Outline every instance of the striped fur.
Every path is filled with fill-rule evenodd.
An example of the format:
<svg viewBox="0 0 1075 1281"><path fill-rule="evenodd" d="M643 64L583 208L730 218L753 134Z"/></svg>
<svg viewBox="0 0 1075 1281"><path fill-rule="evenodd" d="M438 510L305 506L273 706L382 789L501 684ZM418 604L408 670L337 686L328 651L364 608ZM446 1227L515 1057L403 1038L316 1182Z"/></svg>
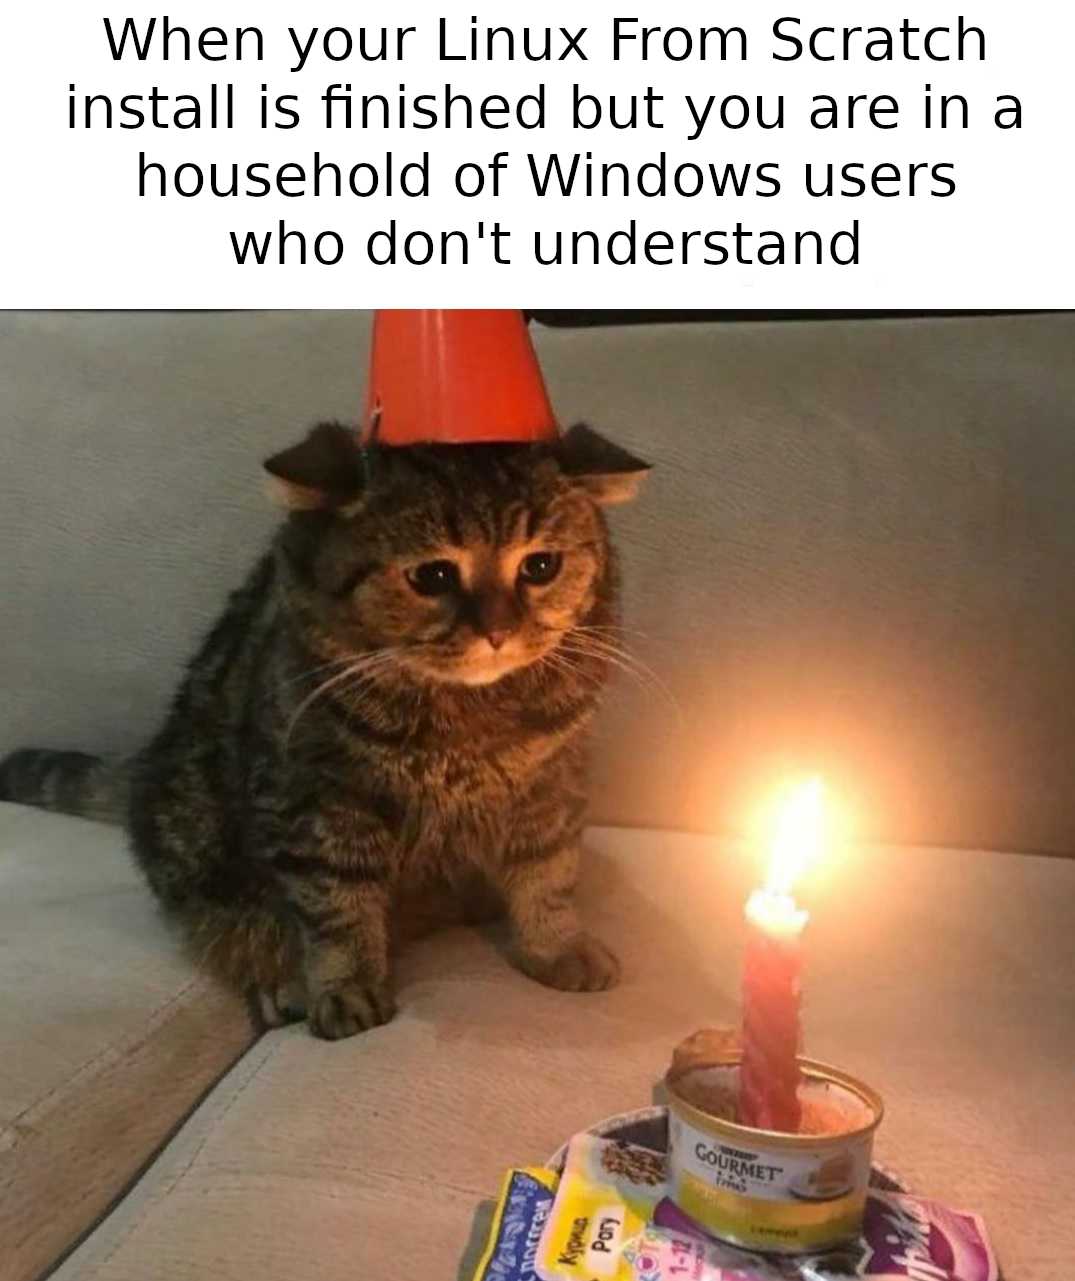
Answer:
<svg viewBox="0 0 1075 1281"><path fill-rule="evenodd" d="M126 767L120 763L110 765L97 757L79 752L38 749L21 749L0 762L0 799L36 806L57 812L84 817L107 823L122 823L125 817L127 784Z"/></svg>
<svg viewBox="0 0 1075 1281"><path fill-rule="evenodd" d="M277 493L293 511L192 660L162 729L132 765L127 816L134 854L165 909L181 923L200 960L242 989L254 989L269 1023L306 1015L315 1034L335 1039L384 1022L394 1010L390 960L394 944L416 920L471 919L493 906L510 918L519 967L541 981L573 991L605 987L617 977L616 958L580 927L572 902L585 801L586 731L616 648L615 568L600 504L621 499L643 466L584 430L555 445L387 449L362 456L348 431L329 424L266 465ZM19 753L0 773L0 794L81 812L103 805L106 776L90 758ZM447 560L458 566L459 582L443 596L427 597L414 588L415 566ZM522 558L537 550L563 556L555 580L535 586L522 579Z"/></svg>

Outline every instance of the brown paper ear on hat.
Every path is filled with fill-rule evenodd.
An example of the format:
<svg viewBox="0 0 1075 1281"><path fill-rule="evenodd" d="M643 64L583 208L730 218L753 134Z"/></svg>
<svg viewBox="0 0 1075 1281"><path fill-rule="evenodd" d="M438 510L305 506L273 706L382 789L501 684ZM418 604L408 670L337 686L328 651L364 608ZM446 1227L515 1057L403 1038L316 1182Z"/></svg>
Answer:
<svg viewBox="0 0 1075 1281"><path fill-rule="evenodd" d="M324 423L313 427L303 441L271 457L263 464L267 477L267 487L273 499L291 511L334 510L354 502L360 496L365 480L360 448L351 429L337 423Z"/></svg>
<svg viewBox="0 0 1075 1281"><path fill-rule="evenodd" d="M644 477L652 466L583 424L578 424L567 431L556 447L562 471L586 491L600 505L609 506L625 503L636 498Z"/></svg>

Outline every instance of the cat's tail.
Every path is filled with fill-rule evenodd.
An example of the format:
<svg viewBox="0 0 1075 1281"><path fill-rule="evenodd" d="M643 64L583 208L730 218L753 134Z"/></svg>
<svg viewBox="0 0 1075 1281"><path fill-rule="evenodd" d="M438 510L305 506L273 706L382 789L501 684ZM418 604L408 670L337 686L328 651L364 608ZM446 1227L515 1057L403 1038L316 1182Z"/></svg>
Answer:
<svg viewBox="0 0 1075 1281"><path fill-rule="evenodd" d="M107 823L123 823L126 813L129 769L126 762L109 763L97 757L79 752L32 749L20 749L0 761L0 801L10 801Z"/></svg>

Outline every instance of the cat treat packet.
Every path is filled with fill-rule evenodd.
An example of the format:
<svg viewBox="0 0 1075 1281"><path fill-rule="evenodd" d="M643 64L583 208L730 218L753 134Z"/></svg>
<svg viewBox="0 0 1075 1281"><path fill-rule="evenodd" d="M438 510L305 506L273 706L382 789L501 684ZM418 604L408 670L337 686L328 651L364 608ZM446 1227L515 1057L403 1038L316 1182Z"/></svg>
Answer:
<svg viewBox="0 0 1075 1281"><path fill-rule="evenodd" d="M999 1268L980 1215L954 1210L931 1200L910 1195L872 1191L867 1198L862 1235L838 1256L820 1257L801 1270L803 1281L835 1281L848 1275L881 1278L885 1281L999 1281Z"/></svg>
<svg viewBox="0 0 1075 1281"><path fill-rule="evenodd" d="M554 1172L541 1168L510 1169L504 1180L495 1211L486 1248L473 1276L473 1281L537 1281L535 1262L540 1238L553 1204L558 1177Z"/></svg>

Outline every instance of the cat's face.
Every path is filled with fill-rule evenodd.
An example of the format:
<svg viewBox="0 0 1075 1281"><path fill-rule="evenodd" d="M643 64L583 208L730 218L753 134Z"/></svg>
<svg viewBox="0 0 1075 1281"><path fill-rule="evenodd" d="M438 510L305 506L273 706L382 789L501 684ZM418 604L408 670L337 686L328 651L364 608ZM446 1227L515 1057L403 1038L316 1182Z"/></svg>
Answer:
<svg viewBox="0 0 1075 1281"><path fill-rule="evenodd" d="M541 661L566 661L553 656L564 637L585 625L611 591L612 570L607 532L600 506L632 497L646 466L586 429L576 429L555 445L462 445L379 449L363 458L349 430L329 424L318 428L302 444L266 464L278 492L294 513L282 538L298 595L341 652L382 656L374 661L423 681L481 686Z"/></svg>
<svg viewBox="0 0 1075 1281"><path fill-rule="evenodd" d="M552 651L565 633L589 616L609 564L605 529L593 503L547 476L535 476L516 462L486 457L466 467L452 459L440 484L433 475L409 478L407 492L353 521L357 547L377 546L377 567L355 587L348 604L364 638L380 646L396 647L400 664L423 678L472 685L488 684Z"/></svg>

